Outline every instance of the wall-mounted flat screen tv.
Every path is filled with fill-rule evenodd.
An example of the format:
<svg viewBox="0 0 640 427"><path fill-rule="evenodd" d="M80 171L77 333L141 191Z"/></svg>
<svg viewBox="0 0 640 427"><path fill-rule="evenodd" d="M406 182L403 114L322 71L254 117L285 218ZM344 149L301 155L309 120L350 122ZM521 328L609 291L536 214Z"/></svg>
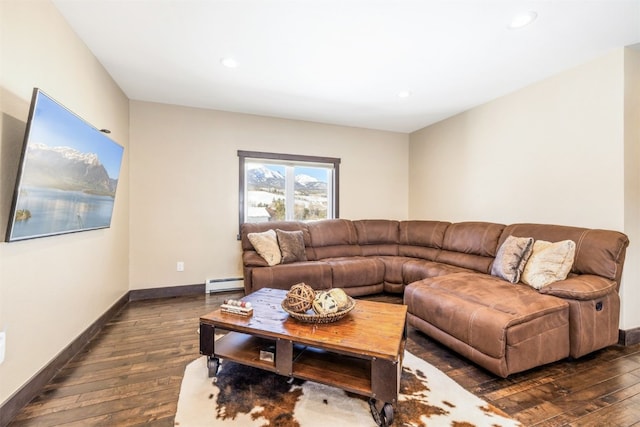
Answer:
<svg viewBox="0 0 640 427"><path fill-rule="evenodd" d="M6 238L8 242L110 227L124 148L108 137L106 133L97 129L47 95L36 87L33 92L10 216Z"/></svg>

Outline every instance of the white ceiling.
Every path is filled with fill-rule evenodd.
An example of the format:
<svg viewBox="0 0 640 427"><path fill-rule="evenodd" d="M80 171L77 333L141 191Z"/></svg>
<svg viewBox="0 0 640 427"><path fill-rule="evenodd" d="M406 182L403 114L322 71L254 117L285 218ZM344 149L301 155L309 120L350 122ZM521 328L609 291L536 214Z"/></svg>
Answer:
<svg viewBox="0 0 640 427"><path fill-rule="evenodd" d="M546 0L542 1L370 0L52 0L58 9L130 99L181 105L384 130L410 132L506 94L544 78L607 53L614 48L640 43L640 0ZM539 18L530 26L514 31L507 28L514 15L533 10ZM234 57L239 65L234 69L225 68L219 61L224 57ZM401 99L396 94L406 89L413 95Z"/></svg>

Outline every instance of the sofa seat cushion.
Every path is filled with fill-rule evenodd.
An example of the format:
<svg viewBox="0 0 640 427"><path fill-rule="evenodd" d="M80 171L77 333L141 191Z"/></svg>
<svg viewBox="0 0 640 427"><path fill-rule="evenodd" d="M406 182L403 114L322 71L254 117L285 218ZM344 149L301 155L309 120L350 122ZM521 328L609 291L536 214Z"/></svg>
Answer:
<svg viewBox="0 0 640 427"><path fill-rule="evenodd" d="M465 272L471 272L471 270L438 262L418 259L413 258L404 263L402 267L402 274L404 283L409 284L413 282L422 280L427 278L440 276L449 274Z"/></svg>
<svg viewBox="0 0 640 427"><path fill-rule="evenodd" d="M332 287L332 272L331 267L327 263L316 261L308 261L288 264L282 264L271 267L252 268L252 275L253 291L266 287L287 290L295 284L303 282L315 289L328 289Z"/></svg>
<svg viewBox="0 0 640 427"><path fill-rule="evenodd" d="M547 332L558 337L558 330L562 331L559 346L566 346L565 357L569 355L569 345L568 303L562 299L542 294L525 285L514 285L492 276L473 273L456 273L411 283L405 290L404 300L409 312L459 340L492 357L499 358L505 357L508 347L518 347L523 341L540 340Z"/></svg>
<svg viewBox="0 0 640 427"><path fill-rule="evenodd" d="M342 258L331 258L323 260L331 267L334 288L345 288L372 285L378 285L383 284L385 268L384 263L376 257L346 257Z"/></svg>

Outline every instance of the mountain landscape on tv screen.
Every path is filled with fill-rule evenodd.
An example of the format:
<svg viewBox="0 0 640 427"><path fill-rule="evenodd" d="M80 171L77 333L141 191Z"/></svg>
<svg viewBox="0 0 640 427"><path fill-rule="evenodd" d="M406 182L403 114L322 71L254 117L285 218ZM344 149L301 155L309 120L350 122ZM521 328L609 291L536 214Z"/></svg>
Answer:
<svg viewBox="0 0 640 427"><path fill-rule="evenodd" d="M69 147L50 147L44 144L29 144L25 164L29 165L24 171L22 184L29 187L42 187L68 191L79 191L95 195L115 197L117 180L110 178L105 168L101 163L97 155L93 153L84 153Z"/></svg>

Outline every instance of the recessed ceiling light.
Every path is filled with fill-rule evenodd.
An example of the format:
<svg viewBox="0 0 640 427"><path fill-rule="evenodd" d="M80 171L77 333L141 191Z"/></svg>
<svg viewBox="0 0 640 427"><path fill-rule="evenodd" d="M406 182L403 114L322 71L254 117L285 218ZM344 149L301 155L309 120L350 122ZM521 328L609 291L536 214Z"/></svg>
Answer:
<svg viewBox="0 0 640 427"><path fill-rule="evenodd" d="M532 23L536 20L538 15L535 11L530 11L516 15L508 26L509 29L518 29L523 28Z"/></svg>
<svg viewBox="0 0 640 427"><path fill-rule="evenodd" d="M236 68L238 65L237 61L234 58L228 57L224 58L223 57L220 61L222 65L228 68Z"/></svg>
<svg viewBox="0 0 640 427"><path fill-rule="evenodd" d="M407 90L403 90L399 92L398 91L397 96L400 98L407 98L411 96L411 92Z"/></svg>

